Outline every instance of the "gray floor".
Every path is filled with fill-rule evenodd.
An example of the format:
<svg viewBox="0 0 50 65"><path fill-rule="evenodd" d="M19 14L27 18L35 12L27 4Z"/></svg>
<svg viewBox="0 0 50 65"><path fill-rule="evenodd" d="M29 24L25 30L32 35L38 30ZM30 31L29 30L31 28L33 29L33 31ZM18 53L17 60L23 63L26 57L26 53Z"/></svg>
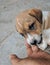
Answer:
<svg viewBox="0 0 50 65"><path fill-rule="evenodd" d="M49 12L50 8L50 0L0 0L0 65L11 65L10 58L9 60L9 55L12 54L12 53L17 55L22 58L27 56L26 51L25 44L24 43L24 39L22 38L23 37L18 34L20 33L17 33L15 28L16 16L18 13L26 9L31 8L39 8L43 10L48 10Z"/></svg>

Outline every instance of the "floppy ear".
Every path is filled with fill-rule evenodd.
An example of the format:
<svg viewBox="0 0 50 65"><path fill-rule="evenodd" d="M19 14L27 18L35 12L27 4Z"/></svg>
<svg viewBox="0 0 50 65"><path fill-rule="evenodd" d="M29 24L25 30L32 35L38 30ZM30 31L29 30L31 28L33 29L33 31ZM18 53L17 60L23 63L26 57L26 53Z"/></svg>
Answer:
<svg viewBox="0 0 50 65"><path fill-rule="evenodd" d="M39 22L40 23L42 24L42 11L38 9L33 9L29 11L29 15L30 15L36 18Z"/></svg>

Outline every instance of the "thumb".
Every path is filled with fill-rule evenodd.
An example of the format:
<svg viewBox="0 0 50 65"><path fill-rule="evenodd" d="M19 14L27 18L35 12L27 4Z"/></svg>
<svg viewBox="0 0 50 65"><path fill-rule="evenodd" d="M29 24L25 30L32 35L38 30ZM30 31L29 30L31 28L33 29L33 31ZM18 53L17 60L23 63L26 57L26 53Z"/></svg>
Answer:
<svg viewBox="0 0 50 65"><path fill-rule="evenodd" d="M37 46L33 45L32 46L32 51L34 52L38 52L39 50L39 48Z"/></svg>
<svg viewBox="0 0 50 65"><path fill-rule="evenodd" d="M10 60L13 65L14 65L22 59L19 59L15 54L11 54L10 56Z"/></svg>

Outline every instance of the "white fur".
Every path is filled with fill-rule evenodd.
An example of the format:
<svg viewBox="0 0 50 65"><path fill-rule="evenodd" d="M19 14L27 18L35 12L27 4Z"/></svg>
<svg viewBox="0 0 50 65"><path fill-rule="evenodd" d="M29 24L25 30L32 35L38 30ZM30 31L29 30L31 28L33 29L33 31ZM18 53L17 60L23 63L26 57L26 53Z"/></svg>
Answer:
<svg viewBox="0 0 50 65"><path fill-rule="evenodd" d="M44 30L43 33L43 39L44 37L48 45L49 42L50 44L50 29L46 29L48 30Z"/></svg>
<svg viewBox="0 0 50 65"><path fill-rule="evenodd" d="M42 16L43 20L44 23L44 20L47 20L49 12L48 14L48 11L42 11L43 18Z"/></svg>
<svg viewBox="0 0 50 65"><path fill-rule="evenodd" d="M37 45L40 49L45 50L47 48L47 44L45 40L43 39L42 43L41 44L37 44Z"/></svg>
<svg viewBox="0 0 50 65"><path fill-rule="evenodd" d="M44 50L48 47L47 46L50 42L50 29L46 29L48 30L44 30L43 33L43 40L41 44L37 44L40 49Z"/></svg>
<svg viewBox="0 0 50 65"><path fill-rule="evenodd" d="M27 41L31 46L32 41L33 43L36 38L37 42L37 44L40 40L40 35L35 34L33 35L27 34L28 38L27 36Z"/></svg>

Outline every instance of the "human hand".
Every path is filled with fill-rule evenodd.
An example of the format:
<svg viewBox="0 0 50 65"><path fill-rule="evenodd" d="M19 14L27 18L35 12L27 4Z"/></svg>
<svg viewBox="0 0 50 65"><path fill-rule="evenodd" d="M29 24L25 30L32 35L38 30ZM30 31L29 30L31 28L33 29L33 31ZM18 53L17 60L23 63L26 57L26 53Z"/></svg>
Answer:
<svg viewBox="0 0 50 65"><path fill-rule="evenodd" d="M33 58L35 59L31 58L28 57L23 59L18 58L15 54L12 54L10 57L10 58L12 65L50 65L50 60L42 59L37 59Z"/></svg>
<svg viewBox="0 0 50 65"><path fill-rule="evenodd" d="M26 43L27 53L28 53L28 57L26 58L21 59L16 56L17 55L12 54L10 57L10 58L12 65L50 65L50 55L42 51L35 46L31 46Z"/></svg>
<svg viewBox="0 0 50 65"><path fill-rule="evenodd" d="M39 58L50 59L50 54L47 53L39 49L37 46L33 45L31 46L27 43L25 43L27 51L28 57L37 58Z"/></svg>

